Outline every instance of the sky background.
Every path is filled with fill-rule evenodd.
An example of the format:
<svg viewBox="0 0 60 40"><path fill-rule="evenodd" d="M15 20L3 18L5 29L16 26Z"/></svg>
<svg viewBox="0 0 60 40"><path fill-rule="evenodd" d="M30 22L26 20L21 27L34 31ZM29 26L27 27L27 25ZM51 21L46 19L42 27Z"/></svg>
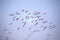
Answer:
<svg viewBox="0 0 60 40"><path fill-rule="evenodd" d="M60 40L59 36L60 38L60 30L59 32L60 28L60 0L0 0L0 25L1 23L0 30L0 35L2 35L2 37L0 37L0 40L6 40L7 36L9 39L10 40L25 40L25 39L27 36L28 33L29 35L32 31L38 29L36 30L40 29L40 32L37 32L32 35L29 39L30 40L46 40L45 37L46 34L51 34L52 35L50 40ZM12 17L9 16L10 13L14 13L13 14L17 12L21 13L20 14L20 15L16 17L19 17L21 19L27 15L26 13L24 14L23 15L21 11L24 9L26 10L30 10L28 11L32 13L34 11L40 11L42 13L47 12L47 15L46 16L40 15L49 21L50 22L54 22L52 23L56 25L56 28L55 28L51 30L48 29L43 31L41 28L37 27L37 28L33 26L31 31L28 30L28 27L30 27L32 23L29 23L33 20L32 19L26 20L24 20L29 22L27 23L25 28L22 28L22 24L23 25L21 22L23 21L19 20L18 22L14 21L12 26L9 26L9 23L13 22L11 21ZM20 30L19 31L15 28L20 27ZM4 33L3 29L7 29L6 33L5 31ZM41 23L41 25L39 24L38 26L44 25ZM10 34L8 34L9 32L13 32ZM33 16L33 14L30 15ZM47 23L46 25L48 25ZM34 24L34 23L33 22L33 24Z"/></svg>

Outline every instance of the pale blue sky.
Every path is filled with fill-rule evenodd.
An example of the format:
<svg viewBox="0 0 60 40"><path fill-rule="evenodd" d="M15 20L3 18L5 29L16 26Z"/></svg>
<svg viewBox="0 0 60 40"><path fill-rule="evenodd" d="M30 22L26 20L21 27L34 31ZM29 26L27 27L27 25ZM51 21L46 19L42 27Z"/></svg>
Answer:
<svg viewBox="0 0 60 40"><path fill-rule="evenodd" d="M44 18L47 18L49 20L49 22L53 22L56 25L56 28L53 31L52 30L46 30L46 31L43 31L42 29L40 33L37 34L36 32L36 35L34 35L31 37L31 40L34 40L35 38L37 38L37 40L45 40L45 39L43 39L44 38L44 35L48 33L48 34L52 34L52 39L51 40L59 40L59 37L60 37L60 32L59 31L60 29L59 29L60 28L60 0L0 0L0 4L2 5L0 7L1 8L0 10L1 10L1 13L0 13L0 20L2 21L0 23L2 23L3 25L2 27L0 27L1 30L0 31L1 34L5 34L3 36L6 36L6 35L9 36L11 39L10 40L24 40L26 38L26 35L28 33L28 34L31 33L27 29L30 25L27 24L27 27L24 29L21 28L19 32L16 29L19 25L22 26L22 24L20 23L20 24L19 23L16 24L16 22L14 22L14 24L10 28L8 26L10 25L8 25L11 21L9 16L10 13L14 13L18 11L18 12L21 12L22 9L27 9L30 10L30 12L33 12L33 11L39 11L43 13L46 12L48 13L47 16L44 16ZM8 30L7 32L4 32L2 31L4 28L7 28ZM24 17L26 14L21 14L21 17L20 17L22 19L22 17ZM8 34L9 31L11 31L12 33L11 35ZM3 37L3 39L2 40L5 40L5 38ZM28 20L30 22L30 20ZM38 30L39 28L37 28ZM43 16L43 15L40 15ZM28 23L31 24L31 23ZM40 34L38 35L38 34ZM20 21L21 22L21 21ZM17 27L16 26L17 26ZM33 28L34 28L34 27ZM36 29L36 28L35 28ZM37 35L37 36L36 35ZM35 36L36 36L36 37Z"/></svg>

